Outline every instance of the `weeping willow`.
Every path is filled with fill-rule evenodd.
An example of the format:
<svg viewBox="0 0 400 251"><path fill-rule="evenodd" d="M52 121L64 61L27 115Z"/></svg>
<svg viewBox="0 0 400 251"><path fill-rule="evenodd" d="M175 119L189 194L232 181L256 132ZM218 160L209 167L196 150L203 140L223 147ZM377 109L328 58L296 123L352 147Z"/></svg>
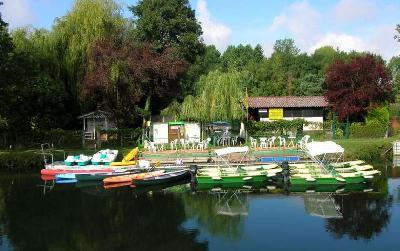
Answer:
<svg viewBox="0 0 400 251"><path fill-rule="evenodd" d="M57 52L61 62L61 66L66 76L67 86L75 99L77 98L79 89L79 83L83 77L87 55L91 44L95 41L107 37L112 36L112 33L125 26L125 21L121 14L121 7L114 0L76 0L71 10L64 16L56 20L51 33L53 47L52 49Z"/></svg>
<svg viewBox="0 0 400 251"><path fill-rule="evenodd" d="M235 71L231 72L223 73L219 71L212 71L207 75L200 78L198 85L198 94L196 97L190 96L186 97L182 105L181 114L181 118L201 121L205 122L210 121L222 121L241 120L245 115L245 111L243 106L243 102L245 94L245 87L247 74Z"/></svg>

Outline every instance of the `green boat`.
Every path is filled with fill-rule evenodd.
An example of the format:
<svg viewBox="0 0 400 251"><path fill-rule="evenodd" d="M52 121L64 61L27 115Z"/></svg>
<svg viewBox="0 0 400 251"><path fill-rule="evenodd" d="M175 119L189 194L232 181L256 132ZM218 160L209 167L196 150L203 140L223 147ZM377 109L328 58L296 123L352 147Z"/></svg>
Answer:
<svg viewBox="0 0 400 251"><path fill-rule="evenodd" d="M202 185L207 184L211 185L232 184L248 184L264 182L276 176L283 170L275 165L266 165L262 166L258 165L254 166L247 166L243 167L241 161L235 163L236 166L229 162L229 159L232 154L243 154L242 160L244 160L246 154L248 154L249 149L246 145L245 147L230 147L214 150L217 157L220 163L214 168L209 168L199 169L196 175L197 184Z"/></svg>
<svg viewBox="0 0 400 251"><path fill-rule="evenodd" d="M201 173L196 176L197 182L199 184L235 184L233 183L240 184L251 183L262 182L267 181L268 177L267 175L267 171L254 171L248 172L246 171L242 172L238 171L236 172L226 173L222 172L218 173L217 172L211 173L209 172L205 173Z"/></svg>
<svg viewBox="0 0 400 251"><path fill-rule="evenodd" d="M304 153L315 163L293 165L290 169L290 176L289 180L291 185L303 185L307 186L312 185L332 185L355 184L363 183L372 179L375 174L379 174L381 172L375 170L371 170L373 166L367 165L358 166L364 163L363 161L338 162L343 159L344 149L339 145L332 141L318 142L313 141L304 145L303 149Z"/></svg>
<svg viewBox="0 0 400 251"><path fill-rule="evenodd" d="M364 183L366 180L364 176L360 174L356 174L353 176L347 177L343 177L339 174L340 175L325 174L321 174L319 175L295 175L291 177L290 178L290 184L295 185L331 185L350 184Z"/></svg>

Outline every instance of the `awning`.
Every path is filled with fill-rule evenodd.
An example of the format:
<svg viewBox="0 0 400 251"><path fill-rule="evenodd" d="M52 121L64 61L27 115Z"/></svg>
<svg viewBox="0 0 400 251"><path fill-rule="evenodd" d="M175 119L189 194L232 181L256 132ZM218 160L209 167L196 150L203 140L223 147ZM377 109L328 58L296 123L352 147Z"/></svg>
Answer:
<svg viewBox="0 0 400 251"><path fill-rule="evenodd" d="M314 156L322 155L323 154L327 154L342 153L344 152L344 148L332 141L325 141L323 142L312 142L305 144L305 147L309 155Z"/></svg>
<svg viewBox="0 0 400 251"><path fill-rule="evenodd" d="M171 122L168 122L168 125L184 125L184 122L180 121L175 121Z"/></svg>
<svg viewBox="0 0 400 251"><path fill-rule="evenodd" d="M218 155L216 156L221 156L234 153L245 153L249 151L249 147L247 146L243 146L245 147L230 147L219 149L215 149L214 152Z"/></svg>

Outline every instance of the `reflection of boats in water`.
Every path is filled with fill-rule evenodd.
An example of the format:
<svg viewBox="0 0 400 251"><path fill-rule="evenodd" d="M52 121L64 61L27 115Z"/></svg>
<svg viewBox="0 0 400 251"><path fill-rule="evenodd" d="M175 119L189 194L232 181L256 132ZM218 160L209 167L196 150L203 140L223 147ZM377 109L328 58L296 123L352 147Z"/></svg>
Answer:
<svg viewBox="0 0 400 251"><path fill-rule="evenodd" d="M371 184L367 183L357 183L357 184L335 185L291 185L289 188L289 192L338 192L336 193L343 192L348 192L365 191L363 192L371 191Z"/></svg>
<svg viewBox="0 0 400 251"><path fill-rule="evenodd" d="M247 190L268 189L276 189L276 185L272 183L266 182L255 182L246 184L240 183L227 183L215 184L205 183L207 184L201 183L197 183L194 188L199 191L206 190L228 189L243 189Z"/></svg>
<svg viewBox="0 0 400 251"><path fill-rule="evenodd" d="M304 204L306 212L312 216L315 216L325 218L343 218L342 211L343 202L341 206L336 203L334 197L333 199L333 194L329 193L323 194L303 194Z"/></svg>
<svg viewBox="0 0 400 251"><path fill-rule="evenodd" d="M216 210L217 214L221 215L232 216L247 216L248 214L249 204L247 198L247 193L244 193L240 190L222 190L220 191L216 191L212 192L217 196Z"/></svg>

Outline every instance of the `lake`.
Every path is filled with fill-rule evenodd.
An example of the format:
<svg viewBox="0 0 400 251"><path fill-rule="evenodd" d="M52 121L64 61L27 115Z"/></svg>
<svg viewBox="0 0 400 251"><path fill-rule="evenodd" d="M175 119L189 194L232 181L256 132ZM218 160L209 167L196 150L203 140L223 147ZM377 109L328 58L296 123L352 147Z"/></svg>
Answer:
<svg viewBox="0 0 400 251"><path fill-rule="evenodd" d="M105 190L99 183L57 184L42 181L38 175L22 174L16 175L0 174L0 250L364 250L400 250L400 178L397 178L398 169L382 168L383 175L368 186L336 189L330 192L309 191L305 192L287 192L272 186L226 190L211 190L197 191L184 184L153 191L141 188L123 187Z"/></svg>

